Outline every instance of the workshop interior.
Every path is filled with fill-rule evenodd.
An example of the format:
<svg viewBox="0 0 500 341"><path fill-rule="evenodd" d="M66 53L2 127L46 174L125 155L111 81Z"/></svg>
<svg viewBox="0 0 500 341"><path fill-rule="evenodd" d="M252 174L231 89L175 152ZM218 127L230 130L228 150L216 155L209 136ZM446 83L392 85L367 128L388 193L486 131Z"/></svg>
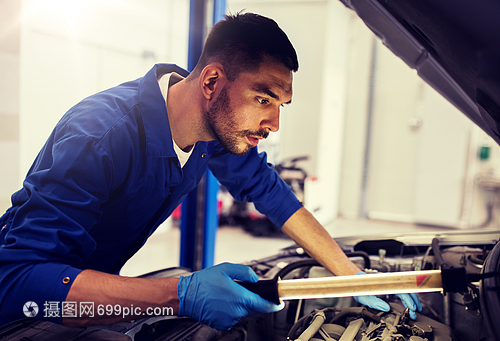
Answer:
<svg viewBox="0 0 500 341"><path fill-rule="evenodd" d="M362 307L348 294L286 299L284 310L243 320L228 331L221 332L190 319L172 316L154 317L98 327L74 328L28 318L0 327L0 340L263 340L500 341L500 214L500 21L500 2L491 0L474 3L464 0L434 2L429 0L115 0L0 0L0 156L3 161L0 182L0 210L9 208L11 194L18 190L29 166L62 114L84 97L141 76L156 63L169 62L189 70L195 65L208 29L226 13L252 12L273 18L286 33L297 51L300 67L294 77L293 102L281 110L280 130L258 146L309 211L323 224L345 252L370 277L401 273L410 276L436 269L443 281L430 292L417 292L424 308L413 321L394 294L380 294L391 306L389 313ZM225 261L249 265L261 279L277 284L333 276L284 235L250 203L234 201L210 173L122 270L120 275L151 278L182 276Z"/></svg>

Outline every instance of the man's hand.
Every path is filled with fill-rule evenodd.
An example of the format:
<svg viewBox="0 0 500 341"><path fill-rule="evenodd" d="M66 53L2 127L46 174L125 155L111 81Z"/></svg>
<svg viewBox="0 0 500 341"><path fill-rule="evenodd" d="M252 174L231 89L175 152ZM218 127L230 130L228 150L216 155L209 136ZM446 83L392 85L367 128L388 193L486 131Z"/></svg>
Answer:
<svg viewBox="0 0 500 341"><path fill-rule="evenodd" d="M235 282L234 279L251 282L258 282L258 277L248 266L226 263L202 270L187 277L181 277L178 284L177 289L179 300L179 316L187 316L218 330L227 330L245 317L258 315L273 312L280 310L280 306L270 302L251 292Z"/></svg>
<svg viewBox="0 0 500 341"><path fill-rule="evenodd" d="M399 294L397 295L400 299L405 307L409 309L409 315L412 320L417 318L416 311L422 311L422 307L420 301L415 293L409 294ZM373 295L369 295L367 296L358 296L353 298L360 304L365 305L371 308L387 312L390 308L389 304L381 299ZM364 275L366 272L361 271L355 274L358 275Z"/></svg>

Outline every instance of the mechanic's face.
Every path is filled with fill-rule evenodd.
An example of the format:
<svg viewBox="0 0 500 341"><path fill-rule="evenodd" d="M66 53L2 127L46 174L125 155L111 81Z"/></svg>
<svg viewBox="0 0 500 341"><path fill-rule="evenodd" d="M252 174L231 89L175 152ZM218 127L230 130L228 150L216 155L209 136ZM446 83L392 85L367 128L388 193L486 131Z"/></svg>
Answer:
<svg viewBox="0 0 500 341"><path fill-rule="evenodd" d="M270 132L277 132L279 127L280 106L291 103L292 91L292 72L283 66L273 61L265 60L258 71L254 73L241 73L235 81L223 88L206 113L207 123L217 141L229 152L236 155L243 155L258 144L259 140L267 138Z"/></svg>

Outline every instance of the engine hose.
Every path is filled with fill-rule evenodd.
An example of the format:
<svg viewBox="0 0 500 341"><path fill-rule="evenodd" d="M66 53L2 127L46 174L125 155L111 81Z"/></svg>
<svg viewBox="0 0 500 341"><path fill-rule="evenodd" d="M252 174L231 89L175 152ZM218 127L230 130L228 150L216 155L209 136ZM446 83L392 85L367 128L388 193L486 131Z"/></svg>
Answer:
<svg viewBox="0 0 500 341"><path fill-rule="evenodd" d="M285 278L286 275L297 269L305 267L319 266L323 266L316 261L317 260L311 259L306 259L304 260L296 261L287 265L278 271L278 272L275 276L275 278Z"/></svg>
<svg viewBox="0 0 500 341"><path fill-rule="evenodd" d="M437 265L441 268L443 267L447 267L449 265L445 263L441 252L439 243L440 243L438 238L433 238L431 245L432 245L432 250L434 254Z"/></svg>
<svg viewBox="0 0 500 341"><path fill-rule="evenodd" d="M350 252L346 253L346 256L349 258L359 257L363 258L364 262L364 269L370 269L371 267L371 262L368 253L367 253L363 251L356 251L354 252Z"/></svg>
<svg viewBox="0 0 500 341"><path fill-rule="evenodd" d="M325 321L326 319L325 315L323 311L318 311L314 316L312 321L311 323L301 334L295 341L309 341L318 331L321 327Z"/></svg>
<svg viewBox="0 0 500 341"><path fill-rule="evenodd" d="M306 315L301 318L293 325L288 334L287 339L296 339L296 335L297 335L302 331L306 330L312 322L314 316L316 316L317 312L320 311L323 313L326 319L324 323L330 325L338 324L339 325L344 325L347 318L362 318L371 320L379 324L382 320L382 317L369 311L364 307L351 307L349 308L340 309L334 308L327 308L320 310L314 311L310 314Z"/></svg>
<svg viewBox="0 0 500 341"><path fill-rule="evenodd" d="M440 269L447 268L448 264L444 262L440 247L438 238L433 238L431 245L435 258L436 263ZM445 295L443 299L444 324L451 326L451 295Z"/></svg>
<svg viewBox="0 0 500 341"><path fill-rule="evenodd" d="M399 324L401 316L400 314L396 314L395 320L392 326L387 326L387 329L385 329L381 337L382 340L385 341L392 341L393 337L393 334L397 332L397 325Z"/></svg>
<svg viewBox="0 0 500 341"><path fill-rule="evenodd" d="M303 250L302 248L298 247L293 247L295 248L290 248L282 250L277 254L272 256L253 261L249 262L248 265L253 265L262 263L266 263L278 260L285 257L310 257Z"/></svg>
<svg viewBox="0 0 500 341"><path fill-rule="evenodd" d="M306 259L298 261L289 264L280 270L274 277L283 278L291 272L296 269L304 267L310 267L317 266L322 267L322 265L313 259ZM350 258L357 257L362 257L364 261L364 268L368 270L371 266L371 264L369 256L366 252L362 251L352 252L346 253L346 256Z"/></svg>
<svg viewBox="0 0 500 341"><path fill-rule="evenodd" d="M339 321L348 317L358 317L360 316L374 321L378 323L381 322L382 318L378 315L370 312L364 307L352 307L347 309L343 309L342 311L335 315L331 321L328 322L331 324L339 324Z"/></svg>

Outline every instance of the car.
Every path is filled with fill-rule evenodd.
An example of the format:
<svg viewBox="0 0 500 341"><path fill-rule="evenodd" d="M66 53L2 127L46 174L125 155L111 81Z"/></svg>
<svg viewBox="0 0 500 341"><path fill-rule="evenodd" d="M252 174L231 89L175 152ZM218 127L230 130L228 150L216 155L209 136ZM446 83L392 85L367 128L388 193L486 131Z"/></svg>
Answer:
<svg viewBox="0 0 500 341"><path fill-rule="evenodd" d="M11 323L0 330L0 340L40 340L53 339L76 340L191 340L320 340L327 339L417 341L427 340L440 341L452 341L499 340L499 326L496 320L500 307L500 278L497 276L471 281L464 292L435 292L418 294L424 310L412 321L394 294L382 297L391 304L391 310L386 313L362 307L351 297L287 300L283 311L244 319L228 331L220 332L194 320L172 316L154 317L97 327L73 328L28 318ZM448 230L439 232L387 234L382 236L344 237L336 239L344 251L360 268L368 272L391 273L405 271L434 270L446 268L465 269L468 275L493 274L498 275L500 260L500 232L491 230L469 231ZM295 279L333 276L295 244L274 255L246 263L263 279ZM182 276L191 274L190 270L176 267L153 272L143 276L150 278ZM326 317L318 328L311 327L318 315Z"/></svg>

